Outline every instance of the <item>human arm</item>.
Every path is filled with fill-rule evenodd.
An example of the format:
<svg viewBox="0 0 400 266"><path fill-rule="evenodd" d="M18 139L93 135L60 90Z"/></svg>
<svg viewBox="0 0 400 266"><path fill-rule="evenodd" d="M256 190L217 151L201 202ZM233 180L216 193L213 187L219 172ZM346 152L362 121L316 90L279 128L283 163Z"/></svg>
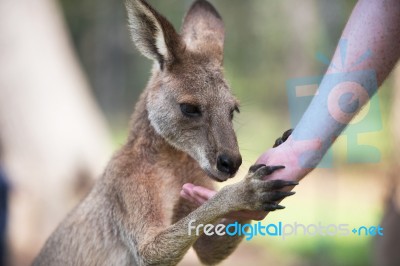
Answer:
<svg viewBox="0 0 400 266"><path fill-rule="evenodd" d="M301 169L293 167L294 173L290 174L298 180L316 166L330 146L351 120L370 99L392 70L400 55L400 2L395 0L379 1L360 0L356 5L342 34L341 39L326 74L322 80L318 89L318 97L315 97L299 122L289 140L280 147L276 152L268 151L258 159L258 163L272 163L275 158L279 160L284 158L280 155L294 157ZM346 101L340 101L345 94L352 96ZM289 163L285 172L290 172Z"/></svg>

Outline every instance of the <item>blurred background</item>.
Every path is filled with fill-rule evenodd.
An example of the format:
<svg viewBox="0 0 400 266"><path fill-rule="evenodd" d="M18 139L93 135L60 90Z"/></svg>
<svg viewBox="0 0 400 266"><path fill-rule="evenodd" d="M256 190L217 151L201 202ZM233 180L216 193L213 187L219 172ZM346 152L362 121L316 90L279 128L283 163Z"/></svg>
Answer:
<svg viewBox="0 0 400 266"><path fill-rule="evenodd" d="M84 196L101 173L111 154L123 144L127 134L129 118L137 98L145 86L150 74L151 63L134 49L127 30L123 1L107 0L100 1L88 0L0 0L0 7L0 264L5 265L29 265L49 235L63 218ZM375 131L359 134L358 141L380 149L379 163L361 164L347 164L346 136L340 137L333 148L333 168L316 170L302 181L295 196L285 200L286 209L269 215L264 222L346 224L353 226L370 226L379 224L384 227L384 237L356 236L339 237L298 235L284 240L272 237L259 237L243 243L239 248L223 265L400 265L400 228L400 197L397 158L400 129L396 122L400 113L400 86L400 69L396 69L384 84L378 95L380 110L378 118L381 124ZM227 78L235 94L241 102L241 113L234 119L244 163L236 180L242 177L260 154L272 145L276 137L291 126L286 87L288 79L322 75L327 67L315 58L318 52L331 58L347 19L356 1L340 0L269 1L261 0L211 0L224 19L226 30L224 66ZM148 0L152 5L169 19L177 29L192 0ZM193 253L190 252L180 265L200 265ZM368 155L359 152L360 157Z"/></svg>

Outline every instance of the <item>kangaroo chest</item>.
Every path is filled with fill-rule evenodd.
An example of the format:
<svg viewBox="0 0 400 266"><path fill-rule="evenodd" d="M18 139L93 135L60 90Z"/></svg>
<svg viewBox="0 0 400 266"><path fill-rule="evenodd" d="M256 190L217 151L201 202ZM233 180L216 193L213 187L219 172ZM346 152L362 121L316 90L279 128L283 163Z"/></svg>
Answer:
<svg viewBox="0 0 400 266"><path fill-rule="evenodd" d="M165 173L159 178L162 179L162 186L160 186L162 198L163 211L165 224L171 225L174 214L174 209L180 198L180 191L184 183L180 181L177 177L169 173Z"/></svg>

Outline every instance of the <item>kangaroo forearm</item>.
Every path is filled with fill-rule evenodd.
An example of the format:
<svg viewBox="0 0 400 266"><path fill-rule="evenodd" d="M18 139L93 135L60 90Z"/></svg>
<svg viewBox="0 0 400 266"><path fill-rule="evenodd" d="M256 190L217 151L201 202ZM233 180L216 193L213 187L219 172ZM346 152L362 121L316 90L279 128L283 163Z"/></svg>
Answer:
<svg viewBox="0 0 400 266"><path fill-rule="evenodd" d="M203 234L197 240L193 246L200 260L204 264L209 265L213 265L217 264L226 258L236 249L238 245L243 239L244 235L239 236L239 235L232 236L226 235L220 236L215 234L210 236ZM219 224L227 225L236 221L229 219L222 219ZM242 224L251 223L249 219L248 221L241 221L238 223Z"/></svg>
<svg viewBox="0 0 400 266"><path fill-rule="evenodd" d="M203 230L196 230L207 224L213 224L223 217L234 211L245 210L253 210L255 211L266 210L272 211L283 207L275 203L290 194L280 191L282 189L288 186L292 186L297 184L296 182L279 180L264 181L262 178L275 171L283 168L283 166L277 166L255 165L250 168L248 174L245 179L235 184L224 187L208 201L180 220L163 230L159 230L161 225L151 220L141 221L140 227L129 218L138 216L132 213L125 214L126 219L124 224L121 224L123 235L128 234L128 238L125 239L125 243L131 243L131 254L135 256L139 261L139 265L161 265L165 266L176 265L182 258L187 251L203 233ZM232 241L223 243L225 246L229 243L229 251L214 260L220 260L238 244L239 238ZM124 210L130 211L131 207ZM129 230L133 228L137 230ZM136 236L133 232L137 232Z"/></svg>
<svg viewBox="0 0 400 266"><path fill-rule="evenodd" d="M194 243L202 232L198 235L194 232L189 232L189 223L192 227L196 227L201 224L205 224L214 223L229 212L226 202L225 197L219 193L213 198L206 203L202 205L187 216L169 227L165 230L160 232L150 239L144 242L140 248L139 246L139 253L140 253L145 265L176 265L182 258L186 252Z"/></svg>

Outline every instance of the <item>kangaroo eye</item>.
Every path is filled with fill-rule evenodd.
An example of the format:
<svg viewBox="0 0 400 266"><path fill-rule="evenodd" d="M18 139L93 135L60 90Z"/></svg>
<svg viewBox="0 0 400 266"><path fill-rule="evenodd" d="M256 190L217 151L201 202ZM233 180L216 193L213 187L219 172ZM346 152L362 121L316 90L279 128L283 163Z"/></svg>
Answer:
<svg viewBox="0 0 400 266"><path fill-rule="evenodd" d="M197 117L201 116L201 111L199 107L195 105L185 103L181 103L180 106L181 111L185 116L192 117Z"/></svg>

